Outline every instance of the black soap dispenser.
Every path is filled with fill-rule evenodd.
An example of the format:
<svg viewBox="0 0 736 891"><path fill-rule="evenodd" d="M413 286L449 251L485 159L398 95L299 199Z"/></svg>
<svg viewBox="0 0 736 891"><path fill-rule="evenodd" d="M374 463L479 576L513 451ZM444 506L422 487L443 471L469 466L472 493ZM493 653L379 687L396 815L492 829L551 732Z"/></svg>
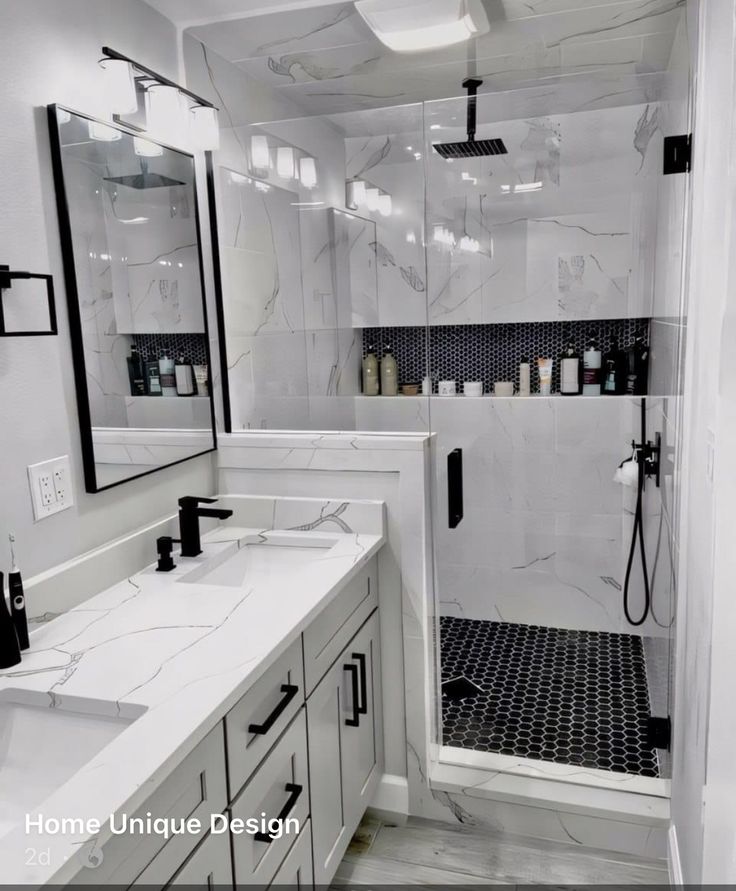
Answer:
<svg viewBox="0 0 736 891"><path fill-rule="evenodd" d="M0 670L11 668L21 662L21 652L14 622L5 599L4 586L4 574L0 571Z"/></svg>

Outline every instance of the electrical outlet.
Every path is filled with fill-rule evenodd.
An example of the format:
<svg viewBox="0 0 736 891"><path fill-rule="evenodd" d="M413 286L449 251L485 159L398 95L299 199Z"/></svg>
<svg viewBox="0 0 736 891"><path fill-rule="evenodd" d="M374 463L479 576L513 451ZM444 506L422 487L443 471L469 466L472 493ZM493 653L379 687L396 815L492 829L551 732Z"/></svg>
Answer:
<svg viewBox="0 0 736 891"><path fill-rule="evenodd" d="M62 456L48 461L28 466L29 483L32 499L35 521L40 520L71 507L74 503L72 490L70 465L68 456Z"/></svg>

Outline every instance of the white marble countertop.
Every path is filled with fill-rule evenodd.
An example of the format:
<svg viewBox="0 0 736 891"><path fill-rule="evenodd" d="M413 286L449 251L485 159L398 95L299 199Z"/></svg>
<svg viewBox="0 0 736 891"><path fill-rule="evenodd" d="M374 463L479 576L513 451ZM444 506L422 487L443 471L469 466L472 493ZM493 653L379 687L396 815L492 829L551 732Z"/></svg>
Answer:
<svg viewBox="0 0 736 891"><path fill-rule="evenodd" d="M181 582L181 577L227 549L237 550L238 544L263 540L263 530L224 525L203 538L203 555L192 559L175 556L178 568L164 575L150 567L108 589L32 633L30 649L19 666L0 672L0 691L19 690L47 693L52 707L70 696L113 701L119 715L146 708L142 715L37 808L45 817L98 819L105 823L114 812L132 814L306 627L344 585L377 552L386 539L380 534L328 532L320 528L312 534L335 542L291 576L293 583L267 581L240 588ZM29 839L22 824L0 837L0 861L3 865L3 881L9 884L65 883L74 877L91 848L104 844L110 833L103 829L96 838L83 835L53 835L33 842L48 852L48 865L26 865Z"/></svg>

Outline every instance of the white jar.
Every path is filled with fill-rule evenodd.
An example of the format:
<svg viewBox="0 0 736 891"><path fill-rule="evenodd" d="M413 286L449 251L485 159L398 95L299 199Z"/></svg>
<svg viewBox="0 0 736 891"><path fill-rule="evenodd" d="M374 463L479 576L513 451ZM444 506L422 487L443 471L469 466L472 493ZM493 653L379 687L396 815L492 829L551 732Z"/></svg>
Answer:
<svg viewBox="0 0 736 891"><path fill-rule="evenodd" d="M457 391L456 380L442 380L438 382L438 395L446 397L449 396L455 396Z"/></svg>

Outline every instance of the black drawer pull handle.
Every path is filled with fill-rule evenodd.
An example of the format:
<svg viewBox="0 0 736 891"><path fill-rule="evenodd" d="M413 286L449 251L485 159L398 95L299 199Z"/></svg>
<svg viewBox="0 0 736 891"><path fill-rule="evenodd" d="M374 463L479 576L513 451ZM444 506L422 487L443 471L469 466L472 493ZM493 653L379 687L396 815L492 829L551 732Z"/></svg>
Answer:
<svg viewBox="0 0 736 891"><path fill-rule="evenodd" d="M353 727L358 727L360 722L359 683L358 668L355 664L349 663L343 666L344 671L349 672L351 676L352 696L352 702L353 716L345 719L345 725Z"/></svg>
<svg viewBox="0 0 736 891"><path fill-rule="evenodd" d="M248 733L264 735L268 733L291 701L299 691L298 685L284 684L281 687L281 692L285 694L273 711L262 724L251 723L248 727Z"/></svg>
<svg viewBox="0 0 736 891"><path fill-rule="evenodd" d="M287 783L284 790L289 793L289 797L276 819L281 822L285 821L295 805L299 797L303 790L303 786L299 784ZM258 832L254 834L254 839L258 841L270 844L275 838L271 833Z"/></svg>
<svg viewBox="0 0 736 891"><path fill-rule="evenodd" d="M359 661L360 671L360 703L358 706L358 714L367 714L368 710L367 703L367 678L366 655L362 653L353 653L351 658Z"/></svg>

